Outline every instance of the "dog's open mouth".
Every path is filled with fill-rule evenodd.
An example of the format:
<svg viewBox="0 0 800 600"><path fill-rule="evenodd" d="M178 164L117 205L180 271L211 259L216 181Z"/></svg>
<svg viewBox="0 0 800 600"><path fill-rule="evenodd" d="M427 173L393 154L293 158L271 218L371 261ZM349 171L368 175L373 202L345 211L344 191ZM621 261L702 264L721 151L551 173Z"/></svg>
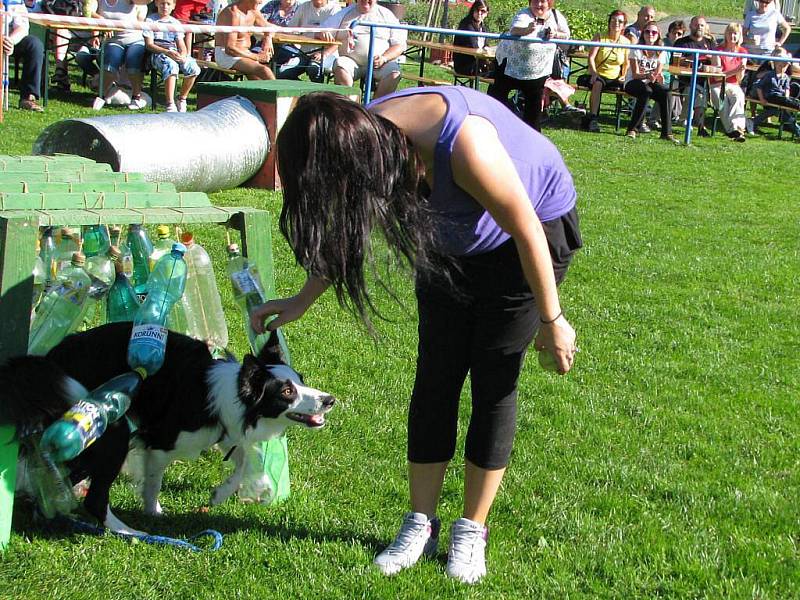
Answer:
<svg viewBox="0 0 800 600"><path fill-rule="evenodd" d="M325 423L325 418L323 414L304 414L292 412L288 412L285 417L303 424L311 428L323 427Z"/></svg>

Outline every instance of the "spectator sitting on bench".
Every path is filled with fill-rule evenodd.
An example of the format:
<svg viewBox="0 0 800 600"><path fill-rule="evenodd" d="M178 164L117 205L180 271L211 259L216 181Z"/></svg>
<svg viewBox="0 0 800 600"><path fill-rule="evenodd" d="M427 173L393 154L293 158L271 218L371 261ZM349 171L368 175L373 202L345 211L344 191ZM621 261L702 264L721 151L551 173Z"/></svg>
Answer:
<svg viewBox="0 0 800 600"><path fill-rule="evenodd" d="M304 27L313 28L320 27L326 19L340 12L341 8L337 0L310 0L300 4L294 14L288 27ZM310 44L303 44L300 48L300 54L305 57L305 61L301 60L299 67L305 62L304 68L310 80L316 82L322 82L326 73L332 73L333 67L338 54L334 52L325 55L318 45ZM313 38L316 34L304 34Z"/></svg>
<svg viewBox="0 0 800 600"><path fill-rule="evenodd" d="M789 63L782 61L771 61L773 67L759 81L756 87L756 93L759 101L787 107L796 111L800 110L800 99L790 96L790 76L788 72ZM766 106L756 117L747 123L749 133L758 133L758 127L771 116L780 115L781 111L778 107ZM800 136L800 127L796 121L796 114L787 114L787 118L783 123L779 123L779 127L786 126L792 128L796 136ZM781 47L777 47L773 52L773 56L777 57L790 58L789 53Z"/></svg>
<svg viewBox="0 0 800 600"><path fill-rule="evenodd" d="M671 93L663 78L664 65L666 61L666 52L635 49L630 52L630 63L624 88L625 92L636 98L630 122L626 135L631 138L635 138L643 122L647 103L652 98L659 107L662 125L661 132L661 138L673 142L678 142L672 135L670 113ZM642 36L635 42L640 45L653 46L663 46L659 29L655 21L647 22L642 31Z"/></svg>
<svg viewBox="0 0 800 600"><path fill-rule="evenodd" d="M627 26L624 31L624 35L629 39L632 44L637 44L641 38L645 27L649 23L655 22L655 17L656 15L654 7L649 5L640 6L637 16L637 20L633 23Z"/></svg>
<svg viewBox="0 0 800 600"><path fill-rule="evenodd" d="M234 70L243 74L250 80L274 80L275 76L267 64L273 56L272 33L267 33L263 35L260 53L256 54L250 50L250 34L242 32L215 33L215 61L219 67ZM246 26L267 27L268 23L258 9L258 0L238 0L220 11L217 17L216 24L226 26Z"/></svg>
<svg viewBox="0 0 800 600"><path fill-rule="evenodd" d="M348 30L338 32L335 36L327 32L318 34L319 38L329 41L338 40L341 44L333 70L335 83L341 85L352 86L354 81L362 78L366 75L370 33L369 27L363 26L349 29L354 21L363 20L376 23L399 24L398 20L391 11L377 4L377 0L359 0L326 20L322 27ZM397 87L400 77L400 66L396 59L406 50L406 33L404 29L374 28L374 77L379 82L375 93L376 98L393 92ZM327 46L324 52L327 56L336 50L336 46Z"/></svg>
<svg viewBox="0 0 800 600"><path fill-rule="evenodd" d="M696 16L691 19L690 26L690 34L675 41L674 45L676 49L683 48L705 50L714 50L717 46L716 41L709 35L707 22L705 16ZM707 78L698 78L695 88L695 104L693 118L693 122L698 125L698 137L709 137L710 133L706 129L704 123L704 117L707 104ZM687 76L678 77L679 85L680 94L688 95L690 91L691 77ZM706 66L711 64L712 60L709 55L699 55L699 63ZM677 61L680 64L682 54L676 50L673 56L673 62ZM690 62L694 55L686 55L683 66L687 67L686 60Z"/></svg>
<svg viewBox="0 0 800 600"><path fill-rule="evenodd" d="M10 19L8 35L3 38L3 52L4 56L16 55L22 62L22 76L20 84L20 93L19 108L42 113L43 109L38 103L41 87L42 68L44 56L44 47L42 41L36 37L29 35L29 22L27 16L27 8L21 0L12 0L9 4Z"/></svg>
<svg viewBox="0 0 800 600"><path fill-rule="evenodd" d="M727 135L735 141L742 142L746 141L745 132L746 127L745 116L745 94L741 86L742 80L746 70L747 59L736 56L716 56L713 61L718 65L725 76L724 97L723 92L722 79L714 79L710 81L710 92L712 103L718 109L720 118ZM740 45L742 38L742 25L733 21L726 27L724 35L724 43L717 50L741 54L747 54L747 50Z"/></svg>
<svg viewBox="0 0 800 600"><path fill-rule="evenodd" d="M197 77L200 73L200 69L195 60L189 56L185 43L183 34L176 32L143 31L146 49L151 53L151 61L153 68L158 70L164 82L166 108L166 112L187 112L187 99ZM149 16L147 20L156 23L180 25L179 21L170 15L175 5L175 0L156 0L157 14ZM184 76L179 98L176 105L174 98L178 73Z"/></svg>
<svg viewBox="0 0 800 600"><path fill-rule="evenodd" d="M305 67L308 62L294 44L276 44L274 50L273 65L275 69L275 74L278 79L297 79L305 71ZM301 5L297 0L270 0L260 8L260 12L269 23L282 27L287 27Z"/></svg>
<svg viewBox="0 0 800 600"><path fill-rule="evenodd" d="M470 8L468 13L459 23L457 29L472 32L488 32L484 19L489 15L489 4L484 0L475 0ZM455 52L453 55L454 71L461 75L474 77L477 65L479 75L491 77L489 63L483 59L478 60L473 56ZM478 50L483 49L486 44L485 37L454 35L453 45Z"/></svg>
<svg viewBox="0 0 800 600"><path fill-rule="evenodd" d="M582 121L582 128L589 131L600 132L598 117L602 93L605 90L621 90L628 68L628 48L593 46L588 55L588 73L582 74L577 80L577 86L590 88L590 110ZM631 43L623 34L627 17L622 10L615 10L609 15L606 33L594 36L593 41L625 45Z"/></svg>

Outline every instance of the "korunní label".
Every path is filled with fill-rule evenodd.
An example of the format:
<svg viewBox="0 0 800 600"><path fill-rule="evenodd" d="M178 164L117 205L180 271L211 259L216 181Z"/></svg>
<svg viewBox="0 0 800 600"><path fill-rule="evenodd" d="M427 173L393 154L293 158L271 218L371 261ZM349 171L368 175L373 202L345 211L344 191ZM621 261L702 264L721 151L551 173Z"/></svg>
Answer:
<svg viewBox="0 0 800 600"><path fill-rule="evenodd" d="M150 345L156 347L165 347L168 333L167 328L157 324L142 324L134 326L132 330L131 341L139 344Z"/></svg>

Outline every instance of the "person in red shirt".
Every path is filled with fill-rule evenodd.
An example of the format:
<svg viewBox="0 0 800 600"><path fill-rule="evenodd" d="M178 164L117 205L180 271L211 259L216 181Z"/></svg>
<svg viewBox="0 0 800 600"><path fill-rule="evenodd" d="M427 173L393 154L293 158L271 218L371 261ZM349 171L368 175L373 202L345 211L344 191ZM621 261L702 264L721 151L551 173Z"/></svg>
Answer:
<svg viewBox="0 0 800 600"><path fill-rule="evenodd" d="M735 56L715 56L715 61L726 77L712 80L710 84L710 94L712 103L719 112L720 118L727 135L735 141L742 142L746 141L745 130L745 94L741 86L741 82L745 72L747 62L746 58ZM717 50L734 53L747 54L747 50L740 45L743 38L741 23L731 22L725 29L723 44L719 46Z"/></svg>

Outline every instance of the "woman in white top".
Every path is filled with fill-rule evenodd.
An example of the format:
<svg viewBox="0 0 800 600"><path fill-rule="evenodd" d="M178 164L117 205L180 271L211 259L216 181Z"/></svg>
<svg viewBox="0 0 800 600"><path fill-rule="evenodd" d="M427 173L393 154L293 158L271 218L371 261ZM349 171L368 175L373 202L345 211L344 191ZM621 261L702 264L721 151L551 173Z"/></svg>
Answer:
<svg viewBox="0 0 800 600"><path fill-rule="evenodd" d="M757 9L747 14L743 23L744 45L752 54L761 54L770 55L776 46L782 46L791 32L791 27L778 9L773 4L773 0L758 0ZM781 31L780 36L776 35L779 27Z"/></svg>
<svg viewBox="0 0 800 600"><path fill-rule="evenodd" d="M495 83L488 90L488 94L508 105L508 96L512 90L521 90L525 96L524 120L537 131L541 129L542 100L545 82L552 72L556 46L552 44L504 40L497 48L498 64L495 73ZM510 33L528 39L540 39L545 40L568 39L570 34L566 18L556 10L550 8L549 0L530 0L528 7L519 11L512 20Z"/></svg>
<svg viewBox="0 0 800 600"><path fill-rule="evenodd" d="M636 98L631 118L626 135L634 139L643 123L646 105L651 98L655 101L659 108L662 127L661 132L661 138L673 142L678 141L672 136L670 111L671 101L671 93L664 80L663 70L666 62L666 51L648 50L635 49L630 51L629 58L629 68L626 75L625 92ZM644 26L637 44L651 46L663 46L659 29L655 22L649 22Z"/></svg>

